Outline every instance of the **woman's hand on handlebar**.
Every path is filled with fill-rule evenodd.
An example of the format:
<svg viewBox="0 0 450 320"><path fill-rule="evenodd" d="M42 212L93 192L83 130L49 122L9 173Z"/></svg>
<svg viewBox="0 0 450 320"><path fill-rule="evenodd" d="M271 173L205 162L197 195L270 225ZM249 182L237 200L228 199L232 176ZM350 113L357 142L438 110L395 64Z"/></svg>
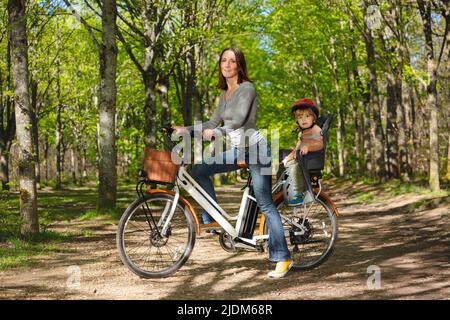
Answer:
<svg viewBox="0 0 450 320"><path fill-rule="evenodd" d="M174 134L182 134L189 133L189 129L188 131L187 127L179 126L174 126L172 127L174 130Z"/></svg>
<svg viewBox="0 0 450 320"><path fill-rule="evenodd" d="M205 140L212 141L216 138L216 133L211 129L205 129L202 134L202 135ZM179 126L173 126L172 129L174 130L174 134L182 135L183 134L190 133L190 132L187 127Z"/></svg>
<svg viewBox="0 0 450 320"><path fill-rule="evenodd" d="M214 130L210 129L205 129L203 132L203 138L208 141L212 141L215 140L216 136L216 132L215 134Z"/></svg>

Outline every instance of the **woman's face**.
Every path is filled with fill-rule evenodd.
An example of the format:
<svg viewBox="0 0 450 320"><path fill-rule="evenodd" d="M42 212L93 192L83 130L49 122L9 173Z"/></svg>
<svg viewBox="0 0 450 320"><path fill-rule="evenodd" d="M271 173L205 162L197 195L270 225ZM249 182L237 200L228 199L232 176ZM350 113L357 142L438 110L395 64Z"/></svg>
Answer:
<svg viewBox="0 0 450 320"><path fill-rule="evenodd" d="M238 67L235 55L233 51L228 50L223 53L220 63L220 66L222 74L226 79L236 77L238 74Z"/></svg>
<svg viewBox="0 0 450 320"><path fill-rule="evenodd" d="M296 110L295 112L295 116L298 123L301 128L303 129L311 127L315 119L313 112L307 109L305 110Z"/></svg>

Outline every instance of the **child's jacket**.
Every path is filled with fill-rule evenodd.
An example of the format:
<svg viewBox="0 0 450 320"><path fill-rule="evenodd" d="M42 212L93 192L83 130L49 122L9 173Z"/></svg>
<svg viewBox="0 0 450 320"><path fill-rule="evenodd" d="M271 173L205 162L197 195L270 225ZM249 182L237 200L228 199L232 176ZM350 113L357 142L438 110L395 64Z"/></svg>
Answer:
<svg viewBox="0 0 450 320"><path fill-rule="evenodd" d="M312 128L301 131L300 130L299 136L299 140L296 146L295 150L297 150L304 146L304 145L308 146L309 152L319 151L320 150L324 148L323 140L323 136L321 134L321 129L316 123Z"/></svg>
<svg viewBox="0 0 450 320"><path fill-rule="evenodd" d="M311 128L300 131L298 137L299 139L295 148L286 158L288 161L294 158L298 149L299 151L304 145L308 146L308 152L312 152L322 150L324 147L323 141L323 137L321 134L321 128L316 124Z"/></svg>

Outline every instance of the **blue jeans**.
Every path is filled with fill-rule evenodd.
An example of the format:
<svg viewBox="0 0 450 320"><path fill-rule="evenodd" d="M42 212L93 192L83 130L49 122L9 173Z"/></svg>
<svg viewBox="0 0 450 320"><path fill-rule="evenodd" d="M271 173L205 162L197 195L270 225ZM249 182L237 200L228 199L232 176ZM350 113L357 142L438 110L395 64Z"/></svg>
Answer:
<svg viewBox="0 0 450 320"><path fill-rule="evenodd" d="M285 237L280 215L272 199L271 189L272 187L271 164L271 151L264 138L258 145L259 152L263 152L265 157L264 162L260 156L256 156L254 148L246 149L243 151L233 148L206 160L199 164L194 165L192 169L192 176L207 193L216 201L217 200L212 181L210 176L216 173L221 173L238 170L237 159L245 160L249 168L253 183L254 194L260 209L265 215L266 220L270 232L269 241L269 260L275 262L288 260L290 256ZM214 222L212 218L203 208L201 218L203 223L209 223Z"/></svg>

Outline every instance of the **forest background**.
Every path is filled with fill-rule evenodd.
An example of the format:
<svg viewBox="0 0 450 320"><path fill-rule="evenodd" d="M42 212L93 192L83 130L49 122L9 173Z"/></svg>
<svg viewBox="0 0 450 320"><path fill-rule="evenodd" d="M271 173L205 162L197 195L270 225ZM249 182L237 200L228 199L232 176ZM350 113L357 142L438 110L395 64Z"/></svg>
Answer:
<svg viewBox="0 0 450 320"><path fill-rule="evenodd" d="M450 176L450 33L450 4L446 1L295 0L201 0L195 1L101 0L5 0L0 3L0 173L3 205L14 203L15 209L0 206L2 228L0 240L4 241L11 233L38 233L46 220L39 220L45 213L37 209L46 202L43 190L66 190L89 185L96 190L96 212L101 213L117 210L117 189L120 183L133 183L141 166L145 146L162 148L157 139L158 128L167 123L187 125L208 119L216 108L220 91L216 87L218 76L217 59L223 47L238 46L245 53L250 76L257 88L259 104L258 126L268 130L279 129L280 148L292 148L296 142L295 124L289 112L292 102L302 97L311 97L321 108L323 114L329 112L335 115L327 151L325 177L360 180L375 184L392 181L423 186L433 192L447 189ZM232 175L215 181L233 181Z"/></svg>

